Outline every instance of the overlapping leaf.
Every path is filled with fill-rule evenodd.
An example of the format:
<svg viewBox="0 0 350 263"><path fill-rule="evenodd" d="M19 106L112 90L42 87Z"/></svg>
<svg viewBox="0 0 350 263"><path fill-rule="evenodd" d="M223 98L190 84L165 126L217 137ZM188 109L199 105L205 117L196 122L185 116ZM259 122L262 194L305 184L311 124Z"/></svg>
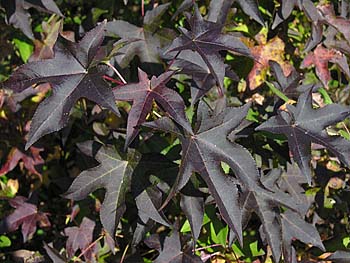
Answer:
<svg viewBox="0 0 350 263"><path fill-rule="evenodd" d="M128 117L127 134L125 145L126 147L134 140L138 133L138 127L146 120L147 114L152 110L152 104L154 100L177 122L185 128L189 130L192 129L186 120L185 109L185 105L180 95L173 90L166 87L165 85L170 79L174 72L170 71L164 73L158 77L153 76L151 80L149 80L147 74L140 69L138 71L139 81L138 83L121 86L113 91L116 100L127 101L132 101L133 104Z"/></svg>
<svg viewBox="0 0 350 263"><path fill-rule="evenodd" d="M79 227L73 226L75 227L69 227L65 228L64 233L68 238L66 244L67 255L71 258L75 253L79 249L85 252L84 256L87 260L91 261L95 248L94 246L89 247L93 240L93 231L95 227L95 222L88 218L84 217Z"/></svg>
<svg viewBox="0 0 350 263"><path fill-rule="evenodd" d="M168 237L166 237L163 246L162 250L160 252L159 256L155 259L154 263L166 263L164 262L171 263L201 263L202 261L200 258L192 253L191 250L187 250L183 251L182 248L180 237L180 233L175 229L172 234Z"/></svg>
<svg viewBox="0 0 350 263"><path fill-rule="evenodd" d="M29 153L24 153L17 148L12 148L7 158L7 160L5 164L1 167L0 172L0 176L7 173L15 168L20 161L22 160L25 168L30 172L37 175L41 178L41 175L35 168L36 165L39 165L44 163L44 161L40 155L40 153L44 149L40 149L32 146L33 147L30 147Z"/></svg>
<svg viewBox="0 0 350 263"><path fill-rule="evenodd" d="M78 43L71 42L61 37L55 46L55 58L28 63L18 68L12 75L9 80L4 83L5 87L10 88L17 92L22 91L34 84L49 82L53 87L53 94L41 103L33 117L29 134L29 138L25 148L28 148L41 137L47 134L60 129L67 124L70 110L78 99L84 97L97 103L102 106L108 108L118 115L119 112L115 104L112 92L107 84L102 77L106 69L95 65L100 61L95 61L94 59L102 43L105 33L105 21L98 26L87 33L82 40Z"/></svg>
<svg viewBox="0 0 350 263"><path fill-rule="evenodd" d="M54 13L60 16L64 16L62 14L53 0L11 0L13 1L2 0L1 3L6 9L7 17L8 22L17 28L21 29L24 34L28 37L34 39L33 33L31 27L30 15L27 10L32 7L40 11L50 13Z"/></svg>
<svg viewBox="0 0 350 263"><path fill-rule="evenodd" d="M177 28L183 33L180 37L176 38L166 52L180 52L184 50L191 50L197 52L201 57L218 84L221 93L223 93L223 81L225 73L225 65L218 51L227 50L246 56L250 56L250 51L239 39L231 35L221 33L223 25L209 21L204 20L196 5L195 7L195 11L193 16L188 20L192 31L189 31L182 27Z"/></svg>
<svg viewBox="0 0 350 263"><path fill-rule="evenodd" d="M264 33L260 33L256 39L259 40L259 45L251 47L251 52L254 58L254 65L248 76L249 89L253 90L263 84L266 78L269 67L269 61L274 61L278 63L281 67L284 75L287 76L292 73L292 68L290 64L284 59L284 53L285 45L283 41L277 36L273 38L266 42L266 36L264 36Z"/></svg>
<svg viewBox="0 0 350 263"><path fill-rule="evenodd" d="M329 136L325 130L327 127L343 120L350 114L350 108L336 104L331 104L319 109L313 109L312 104L312 95L311 90L300 95L297 106L287 105L287 111L280 110L277 116L272 117L267 121L258 127L257 130L269 131L273 133L284 134L288 139L288 144L293 158L297 163L302 172L306 177L309 184L311 183L311 171L310 167L311 153L311 141L323 145L342 161L345 165L350 166L350 142L339 136Z"/></svg>
<svg viewBox="0 0 350 263"><path fill-rule="evenodd" d="M37 223L41 227L47 227L51 226L50 222L46 214L39 211L38 210L36 205L26 202L27 198L21 196L17 196L9 201L10 205L15 208L15 211L4 219L1 223L0 228L1 233L7 232L11 232L17 230L21 225L21 229L23 237L23 241L25 242L29 239L31 239L35 232L37 228Z"/></svg>
<svg viewBox="0 0 350 263"><path fill-rule="evenodd" d="M230 138L234 139L240 125L245 118L250 105L248 104L240 108L235 108L225 107L225 102L221 101L217 105L216 109L213 113L201 102L197 115L198 128L196 132L184 133L167 118L163 118L150 123L145 124L146 126L174 133L180 138L182 146L182 156L179 175L177 181L168 197L169 200L177 189L181 189L188 181L193 172L198 172L202 177L206 183L219 208L222 217L235 232L240 241L242 237L242 211L239 199L239 187L245 187L254 199L258 202L263 201L265 206L256 209L267 213L272 212L269 203L272 202L290 207L299 211L301 205L291 201L289 196L283 193L274 193L266 190L260 186L259 176L253 159L248 151L237 143L231 142L225 137L230 133ZM233 171L236 177L224 175L221 166L221 162L227 163Z"/></svg>
<svg viewBox="0 0 350 263"><path fill-rule="evenodd" d="M100 162L99 166L90 169L83 172L75 179L65 195L66 198L70 198L76 200L81 200L87 197L91 193L97 189L104 188L106 191L105 197L101 207L100 214L101 221L103 226L110 235L114 238L116 226L125 210L125 193L129 190L132 172L134 167L139 159L136 153L129 161L121 159L117 151L112 147L105 146L100 148L96 154L95 159ZM80 145L83 151L88 151L92 152L94 145L90 142Z"/></svg>
<svg viewBox="0 0 350 263"><path fill-rule="evenodd" d="M143 23L143 27L138 27L125 21L119 20L107 23L107 31L108 35L120 37L123 40L129 42L117 52L116 58L119 65L124 68L124 67L128 66L129 62L136 56L138 56L141 62L154 63L161 63L160 54L162 53L162 49L169 45L174 37L177 35L170 29L164 28L160 28L159 25L162 16L169 6L169 3L158 6L152 10L146 12Z"/></svg>
<svg viewBox="0 0 350 263"><path fill-rule="evenodd" d="M316 49L308 54L304 59L302 63L301 68L310 67L308 66L314 65L316 69L316 73L322 82L325 87L328 87L328 83L331 79L330 72L328 68L328 63L331 62L337 64L341 70L345 73L347 77L350 77L350 73L349 66L347 62L347 58L341 52L334 49L325 49L322 45L318 45Z"/></svg>

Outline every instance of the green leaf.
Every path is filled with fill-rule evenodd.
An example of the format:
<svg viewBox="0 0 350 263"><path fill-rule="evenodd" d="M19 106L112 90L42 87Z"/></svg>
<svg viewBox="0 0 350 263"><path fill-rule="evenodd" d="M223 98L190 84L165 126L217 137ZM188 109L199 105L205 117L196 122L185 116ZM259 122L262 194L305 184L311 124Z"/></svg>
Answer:
<svg viewBox="0 0 350 263"><path fill-rule="evenodd" d="M0 238L0 248L10 247L11 245L11 241L7 236L3 235L1 235Z"/></svg>

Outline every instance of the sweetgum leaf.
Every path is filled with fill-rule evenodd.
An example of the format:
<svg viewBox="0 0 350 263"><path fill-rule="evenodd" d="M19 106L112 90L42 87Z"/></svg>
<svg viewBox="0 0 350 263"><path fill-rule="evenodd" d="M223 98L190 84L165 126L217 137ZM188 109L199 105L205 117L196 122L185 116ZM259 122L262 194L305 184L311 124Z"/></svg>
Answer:
<svg viewBox="0 0 350 263"><path fill-rule="evenodd" d="M113 90L113 93L116 100L127 101L133 101L132 107L129 113L127 127L127 133L125 145L126 147L134 140L138 133L138 127L145 122L147 115L152 109L152 104L154 100L178 123L188 130L192 130L187 121L185 113L185 105L181 96L175 91L165 86L175 72L169 71L164 73L158 77L153 76L149 81L147 74L140 69L138 71L139 81L138 83L121 86Z"/></svg>
<svg viewBox="0 0 350 263"><path fill-rule="evenodd" d="M168 221L164 215L161 211L158 211L161 206L162 202L162 194L158 188L151 186L147 188L135 198L136 203L138 210L139 217L140 217L142 221L146 224L149 219L151 219L159 223L169 227L170 225Z"/></svg>
<svg viewBox="0 0 350 263"><path fill-rule="evenodd" d="M244 12L255 20L263 26L265 26L264 21L258 8L258 4L256 0L237 0L237 1L241 7Z"/></svg>
<svg viewBox="0 0 350 263"><path fill-rule="evenodd" d="M221 33L223 25L209 21L204 20L199 11L197 6L195 4L195 11L193 16L189 20L191 31L189 31L182 27L177 28L181 31L182 35L174 40L166 52L170 52L188 50L196 51L203 59L210 72L214 77L222 93L223 93L223 81L225 73L225 65L218 51L227 50L246 56L250 56L250 51L239 39L231 35Z"/></svg>
<svg viewBox="0 0 350 263"><path fill-rule="evenodd" d="M318 232L315 226L308 223L303 219L296 213L292 211L288 210L281 214L281 221L283 237L283 243L284 257L287 262L292 262L292 242L295 238L302 242L307 244L311 244L319 248L324 251L325 250Z"/></svg>
<svg viewBox="0 0 350 263"><path fill-rule="evenodd" d="M37 175L41 178L41 174L35 169L35 166L38 165L43 164L44 162L43 158L40 156L40 152L44 150L32 146L31 148L30 146L29 152L24 153L17 148L12 148L7 158L7 160L5 164L1 167L0 172L0 176L5 174L9 172L15 168L19 162L21 159L23 163L25 168L30 172Z"/></svg>
<svg viewBox="0 0 350 263"><path fill-rule="evenodd" d="M283 92L290 99L298 97L299 93L297 89L299 85L299 81L301 80L301 75L293 68L289 75L285 75L283 69L276 61L270 60L269 65L271 69L271 73L274 77L276 81L273 82L274 86Z"/></svg>
<svg viewBox="0 0 350 263"><path fill-rule="evenodd" d="M36 205L26 202L28 199L22 196L17 196L9 201L10 205L15 208L15 211L4 219L1 223L0 233L11 232L17 230L21 226L21 230L23 237L23 242L25 242L29 239L31 239L35 232L37 228L37 223L42 227L48 227L51 225L49 220L46 214L39 211L38 210Z"/></svg>
<svg viewBox="0 0 350 263"><path fill-rule="evenodd" d="M246 212L242 208L242 202L240 202L240 188L247 189L246 200L248 204L247 213L256 211L270 227L274 227L274 213L272 202L276 206L283 205L299 212L302 212L301 206L287 194L281 191L275 192L269 191L262 187L257 169L254 160L248 151L237 143L233 142L236 138L236 134L239 130L241 123L244 121L250 105L248 104L240 108L225 107L225 102L220 100L213 111L209 110L205 103L200 103L197 114L197 123L198 129L194 132L188 133L183 131L168 118L162 118L150 123L146 123L145 126L173 133L179 137L182 147L182 156L179 174L176 182L165 203L171 199L176 191L182 188L188 181L193 172L198 172L206 183L211 194L214 198L222 217L233 230L240 242L242 237L242 225L245 225ZM223 173L221 166L221 162L228 164L234 173L235 177ZM278 247L279 243L278 234L275 238L270 238L269 244ZM280 257L281 252L276 249L275 251L276 259ZM226 138L229 133L231 142Z"/></svg>
<svg viewBox="0 0 350 263"><path fill-rule="evenodd" d="M308 66L314 65L316 69L316 74L320 79L325 87L328 87L328 83L331 79L330 72L328 68L328 63L331 62L337 64L341 70L345 73L347 77L350 77L350 73L349 66L347 62L347 59L344 54L337 50L324 48L322 45L318 45L316 49L308 54L304 59L302 63L301 68L310 67Z"/></svg>
<svg viewBox="0 0 350 263"><path fill-rule="evenodd" d="M150 11L146 12L143 23L143 27L139 27L122 20L118 20L107 23L107 34L111 36L116 36L129 43L120 49L116 57L118 64L123 68L129 65L129 64L135 56L138 56L141 62L154 63L161 63L160 53L162 53L162 49L168 46L176 35L173 30L165 28L160 28L159 25L162 16L170 5L170 3L160 5Z"/></svg>
<svg viewBox="0 0 350 263"><path fill-rule="evenodd" d="M191 196L182 194L181 197L180 206L189 221L191 228L193 238L195 243L199 236L202 225L204 214L204 202L203 197Z"/></svg>
<svg viewBox="0 0 350 263"><path fill-rule="evenodd" d="M299 97L297 106L287 105L287 111L280 110L277 116L272 117L255 129L286 135L288 139L288 144L293 158L296 162L304 175L307 179L308 183L311 184L311 171L310 167L311 153L311 142L315 142L324 146L328 149L346 165L350 166L350 142L339 136L329 136L325 130L329 126L341 121L350 115L350 108L336 104L331 104L319 109L312 109L312 94L311 90L304 93Z"/></svg>
<svg viewBox="0 0 350 263"><path fill-rule="evenodd" d="M46 252L50 258L53 262L54 263L66 263L67 261L67 260L64 256L60 255L58 251L54 248L44 242L44 248Z"/></svg>
<svg viewBox="0 0 350 263"><path fill-rule="evenodd" d="M4 84L8 88L12 89L17 92L20 92L34 84L45 82L49 82L53 87L53 94L44 100L37 109L33 117L26 149L43 136L47 134L61 129L67 124L70 110L78 99L84 97L97 103L102 106L112 110L115 114L119 115L113 96L112 91L106 82L102 78L106 70L104 67L95 65L100 61L95 61L94 58L98 52L104 38L105 32L105 21L87 33L79 43L75 43L67 40L61 37L55 46L55 58L28 63L18 68Z"/></svg>
<svg viewBox="0 0 350 263"><path fill-rule="evenodd" d="M336 250L331 256L327 258L327 260L331 260L336 263L345 263L349 262L350 258L350 252L348 251Z"/></svg>
<svg viewBox="0 0 350 263"><path fill-rule="evenodd" d="M310 0L282 0L282 4L280 9L276 13L274 21L272 27L274 29L282 22L288 18L291 14L295 6L298 6L300 10L302 10L311 22L311 27L312 29L311 36L307 43L306 43L304 51L308 52L318 44L322 39L322 18L313 2Z"/></svg>
<svg viewBox="0 0 350 263"><path fill-rule="evenodd" d="M180 234L175 228L172 233L170 237L166 237L164 241L163 248L160 252L159 256L155 259L154 263L166 263L164 262L171 263L201 263L202 261L199 257L195 255L190 251L183 251L180 239Z"/></svg>
<svg viewBox="0 0 350 263"><path fill-rule="evenodd" d="M66 243L66 247L67 253L70 258L74 255L77 250L83 251L87 248L86 252L84 253L84 257L88 260L92 260L92 255L94 251L95 247L95 246L90 247L92 248L87 249L91 243L93 240L93 231L95 227L95 222L90 219L86 217L84 217L79 227L73 226L75 227L68 227L64 229L64 231L65 235L69 237L68 238Z"/></svg>
<svg viewBox="0 0 350 263"><path fill-rule="evenodd" d="M277 62L280 66L282 70L284 75L288 76L292 70L291 66L289 62L285 61L284 56L285 43L277 36L273 38L266 42L262 33L260 37L258 33L256 38L260 40L259 45L251 47L251 52L254 58L254 64L248 76L249 88L253 90L263 84L266 78L267 72L269 68L269 61L273 61Z"/></svg>
<svg viewBox="0 0 350 263"><path fill-rule="evenodd" d="M8 23L21 30L28 38L34 39L33 33L31 27L30 15L27 10L32 7L40 11L50 13L54 13L60 16L63 16L59 9L53 0L11 0L13 1L2 0L1 3L5 8L6 10L7 19Z"/></svg>
<svg viewBox="0 0 350 263"><path fill-rule="evenodd" d="M191 76L196 85L196 86L191 87L191 104L193 105L197 103L209 90L215 86L216 82L215 78L213 76L204 61L199 54L190 50L183 50L178 56L176 60L173 64L173 66L181 69L181 73L187 74L187 75ZM225 76L237 81L239 78L233 71L229 70L229 66L225 64Z"/></svg>
<svg viewBox="0 0 350 263"><path fill-rule="evenodd" d="M122 160L115 148L104 146L99 149L95 156L96 160L100 162L98 166L82 172L74 181L64 196L71 199L77 200L81 200L87 197L91 193L97 189L104 188L106 191L105 197L101 207L100 214L101 221L103 226L110 235L114 237L116 226L125 210L125 194L129 189L132 172L139 158L136 152L134 157L131 155L129 161ZM94 146L90 142L80 145L84 148L89 148Z"/></svg>

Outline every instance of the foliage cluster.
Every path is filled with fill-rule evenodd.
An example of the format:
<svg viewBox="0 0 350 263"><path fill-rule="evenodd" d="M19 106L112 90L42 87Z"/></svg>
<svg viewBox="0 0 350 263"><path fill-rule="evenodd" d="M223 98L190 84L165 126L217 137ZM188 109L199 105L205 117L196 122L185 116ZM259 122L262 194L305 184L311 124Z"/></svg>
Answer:
<svg viewBox="0 0 350 263"><path fill-rule="evenodd" d="M350 52L350 5L348 1L268 0L139 1L3 0L0 6L2 32L0 46L0 146L0 257L3 262L216 262L350 262L349 184L350 150L349 116L350 112L350 71L348 63Z"/></svg>

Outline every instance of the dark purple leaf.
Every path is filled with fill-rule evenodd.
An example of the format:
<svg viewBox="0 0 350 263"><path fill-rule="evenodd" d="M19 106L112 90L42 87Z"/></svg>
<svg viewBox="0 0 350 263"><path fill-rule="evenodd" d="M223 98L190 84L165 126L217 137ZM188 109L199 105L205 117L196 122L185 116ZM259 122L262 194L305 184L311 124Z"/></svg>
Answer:
<svg viewBox="0 0 350 263"><path fill-rule="evenodd" d="M107 35L116 36L128 42L124 47L120 48L116 56L116 59L119 65L123 68L129 65L134 56L138 56L141 62L154 63L161 63L160 54L162 53L162 49L168 46L176 35L172 30L165 28L160 28L159 25L162 16L170 5L168 4L159 5L159 6L150 11L147 11L144 18L143 27L138 27L122 20L113 21L107 23Z"/></svg>
<svg viewBox="0 0 350 263"><path fill-rule="evenodd" d="M166 52L171 52L187 50L191 50L197 52L202 58L209 70L209 71L214 77L222 93L223 93L223 81L225 73L225 67L222 59L219 53L222 50L228 50L246 56L250 56L250 51L239 39L231 35L221 33L223 25L216 23L204 20L196 5L194 14L189 20L191 31L181 27L178 28L182 33L181 37L176 38Z"/></svg>
<svg viewBox="0 0 350 263"><path fill-rule="evenodd" d="M67 255L71 258L79 248L81 252L85 251L84 255L85 259L90 260L91 262L95 248L95 246L89 247L93 240L93 231L95 227L95 222L86 217L84 217L79 227L69 227L65 228L64 233L68 238L66 244Z"/></svg>
<svg viewBox="0 0 350 263"><path fill-rule="evenodd" d="M203 221L204 211L204 202L203 197L192 196L186 195L182 194L184 195L181 195L181 199L180 206L189 221L191 228L193 238L195 244L198 237L199 237Z"/></svg>
<svg viewBox="0 0 350 263"><path fill-rule="evenodd" d="M319 109L312 109L312 99L311 90L300 95L297 106L287 105L287 111L280 110L278 114L259 126L256 130L262 130L280 134L284 134L288 137L288 142L292 157L297 163L302 172L306 177L309 184L311 184L311 172L310 168L311 152L311 142L315 142L324 146L328 149L346 165L350 167L350 142L339 136L329 136L325 130L329 126L337 123L345 119L350 113L350 109L338 104L331 104Z"/></svg>
<svg viewBox="0 0 350 263"><path fill-rule="evenodd" d="M41 137L47 134L61 129L67 124L70 111L78 99L84 97L95 102L119 115L110 86L102 78L106 69L95 65L100 61L95 61L94 58L97 54L105 34L105 21L98 26L87 33L82 40L78 43L71 42L61 37L59 42L55 44L55 58L51 59L28 63L18 68L4 84L7 87L12 89L17 92L20 92L34 84L45 82L49 82L53 87L53 94L41 103L33 117L29 134L29 138L25 148L28 148Z"/></svg>
<svg viewBox="0 0 350 263"><path fill-rule="evenodd" d="M21 30L28 38L34 39L33 33L31 27L30 15L27 10L32 7L40 11L50 13L54 13L60 16L64 16L62 14L53 0L12 0L10 1L6 0L2 0L1 3L6 9L8 23Z"/></svg>
<svg viewBox="0 0 350 263"><path fill-rule="evenodd" d="M263 19L258 8L258 4L256 0L237 0L237 1L245 13L251 17L264 27L265 25L264 21Z"/></svg>
<svg viewBox="0 0 350 263"><path fill-rule="evenodd" d="M130 161L123 161L115 148L104 146L99 149L95 156L96 160L100 162L100 165L91 169L84 171L75 179L65 195L66 198L70 198L76 200L81 200L87 197L91 193L96 190L102 188L106 189L105 197L101 207L100 214L102 225L111 236L115 236L116 223L117 225L125 210L125 194L129 189L133 166L135 166L138 160L137 154L135 152L135 156L130 156ZM81 146L85 147L92 144L86 143Z"/></svg>
<svg viewBox="0 0 350 263"><path fill-rule="evenodd" d="M182 247L179 233L175 228L172 233L170 237L166 237L163 245L163 249L161 250L159 255L154 261L154 263L201 263L202 261L199 257L193 254L193 252L189 251L182 251Z"/></svg>
<svg viewBox="0 0 350 263"><path fill-rule="evenodd" d="M349 251L345 251L337 250L331 256L326 259L328 260L332 260L332 262L339 263L348 263L350 259L350 253Z"/></svg>

